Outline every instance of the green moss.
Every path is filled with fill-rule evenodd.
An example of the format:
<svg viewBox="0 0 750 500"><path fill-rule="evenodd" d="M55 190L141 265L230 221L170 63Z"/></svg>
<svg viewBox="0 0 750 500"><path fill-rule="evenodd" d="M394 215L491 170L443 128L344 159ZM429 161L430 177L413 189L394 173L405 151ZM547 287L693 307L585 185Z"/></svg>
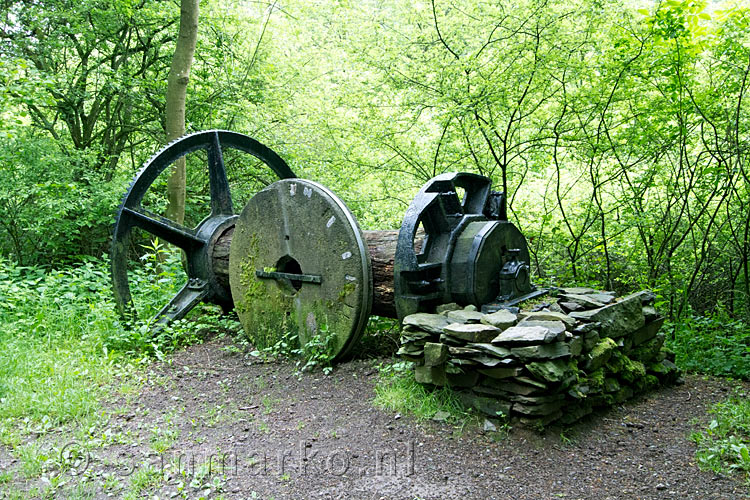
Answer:
<svg viewBox="0 0 750 500"><path fill-rule="evenodd" d="M626 356L622 356L622 369L620 373L620 378L625 381L632 384L642 379L646 376L646 369L643 363L631 359Z"/></svg>
<svg viewBox="0 0 750 500"><path fill-rule="evenodd" d="M243 327L253 345L258 349L265 349L275 345L286 336L296 337L298 333L298 324L290 314L292 307L292 297L282 292L274 281L259 279L256 274L258 255L258 237L254 234L250 239L250 245L245 257L240 265L240 283L244 291L242 299L234 305L240 315Z"/></svg>

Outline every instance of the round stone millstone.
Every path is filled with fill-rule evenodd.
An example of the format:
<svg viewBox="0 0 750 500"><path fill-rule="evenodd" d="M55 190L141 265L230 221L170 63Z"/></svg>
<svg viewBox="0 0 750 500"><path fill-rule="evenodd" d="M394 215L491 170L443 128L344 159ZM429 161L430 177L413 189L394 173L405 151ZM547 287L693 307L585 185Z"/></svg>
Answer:
<svg viewBox="0 0 750 500"><path fill-rule="evenodd" d="M257 348L272 346L286 335L297 335L303 347L318 335L330 353L336 360L345 357L362 335L372 306L373 288L371 263L366 243L353 215L341 200L324 186L308 180L286 179L272 184L254 196L243 209L237 222L230 250L229 267L230 288L240 322Z"/></svg>

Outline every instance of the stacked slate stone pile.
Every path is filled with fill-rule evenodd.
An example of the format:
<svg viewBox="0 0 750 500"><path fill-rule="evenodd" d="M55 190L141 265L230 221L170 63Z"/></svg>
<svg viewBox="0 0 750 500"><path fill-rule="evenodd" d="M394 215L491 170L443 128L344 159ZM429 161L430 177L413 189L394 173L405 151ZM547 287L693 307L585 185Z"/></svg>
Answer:
<svg viewBox="0 0 750 500"><path fill-rule="evenodd" d="M567 288L551 291L556 295L531 310L501 310L488 314L480 313L473 305L462 308L456 304L440 305L434 313L413 314L404 318L399 355L416 363L415 376L419 383L455 388L464 403L491 417L516 416L526 423L574 422L597 408L620 403L641 392L677 381L680 375L672 354L663 347L665 335L658 332L664 321L654 309L654 294L646 291L620 298L611 293L585 288Z"/></svg>

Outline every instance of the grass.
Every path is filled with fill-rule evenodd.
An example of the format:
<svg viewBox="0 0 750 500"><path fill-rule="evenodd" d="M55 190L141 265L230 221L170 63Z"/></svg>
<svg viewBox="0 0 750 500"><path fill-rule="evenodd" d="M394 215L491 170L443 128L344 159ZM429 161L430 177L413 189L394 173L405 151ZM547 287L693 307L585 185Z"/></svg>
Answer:
<svg viewBox="0 0 750 500"><path fill-rule="evenodd" d="M20 489L9 480L0 481L0 497L38 497L58 488L51 482L43 492L33 491L32 485L58 466L60 444L43 443L43 437L61 434L72 436L86 448L105 446L121 439L116 436L96 435L100 420L105 423L101 403L112 395L112 383L123 382L122 395L136 397L142 382L139 378L143 362L158 358L184 345L201 341L206 330L229 326L226 319L216 320L216 315L201 315L198 321L182 322L153 334L147 321L140 321L127 328L118 316L112 295L108 263L102 259L90 259L81 264L59 270L21 267L0 257L0 411L0 443L18 460L13 473L30 482ZM178 255L157 266L143 266L132 274L131 286L144 285L145 291L139 298L146 316L158 309L171 297L179 283L172 279L180 265ZM164 428L154 433L151 445L157 450L167 449L176 438L176 430L166 421ZM93 494L89 485L79 484L71 493L77 498L88 498ZM140 480L148 483L149 474L141 473ZM46 480L57 481L58 476L50 476ZM138 484L130 484L131 488L142 489Z"/></svg>
<svg viewBox="0 0 750 500"><path fill-rule="evenodd" d="M160 484L163 478L162 473L156 468L147 464L141 464L134 472L130 479L127 493L123 498L127 500L133 500L144 497L143 493L154 489Z"/></svg>
<svg viewBox="0 0 750 500"><path fill-rule="evenodd" d="M472 418L471 414L461 403L453 391L448 388L439 388L431 390L416 382L410 364L402 362L380 368L380 378L375 388L374 404L379 407L391 411L414 416L417 420L424 421L432 419L439 412L447 412L449 422L459 425L465 425Z"/></svg>
<svg viewBox="0 0 750 500"><path fill-rule="evenodd" d="M696 455L699 466L703 469L726 475L737 473L741 474L746 484L750 487L750 401L747 394L738 392L726 401L715 404L709 412L713 417L706 429L692 433L691 438L697 445Z"/></svg>

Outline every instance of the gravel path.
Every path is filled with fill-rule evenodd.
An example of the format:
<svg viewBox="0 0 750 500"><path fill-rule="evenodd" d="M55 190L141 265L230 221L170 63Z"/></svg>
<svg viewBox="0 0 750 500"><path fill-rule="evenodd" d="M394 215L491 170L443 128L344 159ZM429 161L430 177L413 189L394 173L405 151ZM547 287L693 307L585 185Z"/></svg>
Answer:
<svg viewBox="0 0 750 500"><path fill-rule="evenodd" d="M203 459L220 451L227 454L223 465L216 463L223 474L222 488L228 498L337 498L401 498L626 499L738 499L748 495L747 489L736 480L700 471L694 463L694 446L687 438L697 419L705 423L707 406L726 397L731 385L726 381L691 376L680 386L659 391L602 414L594 415L572 428L552 428L542 435L522 428L514 429L503 439L474 427L460 433L449 425L436 422L422 423L374 408L371 403L378 375L373 361L354 361L339 366L332 375L308 374L298 381L291 364L247 364L240 355L226 353L219 340L179 352L171 363L158 366L154 372L156 382L149 385L130 414L123 415L128 427L138 428L139 415L148 410L148 419L158 423L160 415L171 412L173 425L179 426L179 437L164 455L180 453ZM172 488L168 483L162 490L168 495Z"/></svg>
<svg viewBox="0 0 750 500"><path fill-rule="evenodd" d="M731 382L688 375L684 385L658 391L604 413L594 414L572 428L553 427L542 434L519 427L504 435L484 432L475 425L462 431L442 422L422 422L372 407L379 360L358 360L342 364L328 377L316 372L297 379L293 363L253 364L242 355L229 352L225 341L216 339L181 351L167 362L154 364L140 385L128 379L106 405L107 422L92 434L99 445L92 447L85 474L71 475L59 498L120 498L146 484L134 498L157 498L431 499L465 498L488 499L750 499L750 491L738 480L700 471L694 462L694 445L686 438L699 422L707 422L706 408L730 394ZM84 476L93 487L85 496L75 492ZM0 455L0 461L17 468L16 461ZM62 434L45 439L70 439Z"/></svg>

